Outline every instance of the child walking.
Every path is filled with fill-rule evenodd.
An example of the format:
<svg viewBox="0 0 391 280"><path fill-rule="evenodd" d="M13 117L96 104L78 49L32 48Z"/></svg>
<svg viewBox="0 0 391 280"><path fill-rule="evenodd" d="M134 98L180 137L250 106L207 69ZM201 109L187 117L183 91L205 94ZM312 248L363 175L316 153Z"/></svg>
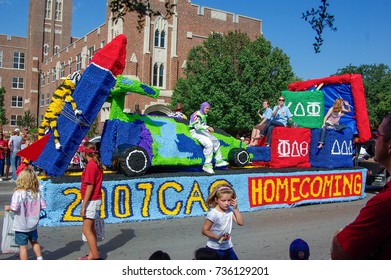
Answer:
<svg viewBox="0 0 391 280"><path fill-rule="evenodd" d="M34 170L30 168L22 170L16 180L16 187L12 195L11 204L5 206L5 211L12 211L16 214L14 216L13 229L15 232L15 243L20 247L20 260L28 260L28 243L29 241L38 260L42 260L41 248L38 239L38 233L37 229L40 216L40 210L46 208L46 203L39 189L39 182Z"/></svg>
<svg viewBox="0 0 391 280"><path fill-rule="evenodd" d="M89 142L85 142L84 145L79 148L79 152L81 152L82 156L87 162L82 174L81 183L81 190L82 204L80 212L81 217L83 218L82 231L86 238L90 250L89 254L79 258L81 260L100 260L102 259L99 254L97 244L97 237L94 224L96 218L98 218L100 208L102 201L102 196L101 191L103 176L103 166L99 159L99 155L94 143Z"/></svg>
<svg viewBox="0 0 391 280"><path fill-rule="evenodd" d="M202 234L209 238L208 239L206 246L216 251L220 259L225 260L237 260L238 258L232 247L233 245L231 237L232 221L241 226L244 226L244 220L239 210L235 191L229 184L221 184L216 186L206 201L207 205L211 208L207 215L202 228Z"/></svg>

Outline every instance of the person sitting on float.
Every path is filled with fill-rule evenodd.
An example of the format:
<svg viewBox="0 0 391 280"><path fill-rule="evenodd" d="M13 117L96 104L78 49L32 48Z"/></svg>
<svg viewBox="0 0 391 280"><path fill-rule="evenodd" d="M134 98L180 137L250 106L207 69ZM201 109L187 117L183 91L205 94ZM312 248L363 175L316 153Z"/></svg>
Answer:
<svg viewBox="0 0 391 280"><path fill-rule="evenodd" d="M322 129L319 142L318 143L318 149L322 148L324 144L326 129L333 129L337 131L339 131L347 127L346 126L345 124L341 124L339 123L340 119L346 112L350 112L351 110L349 103L341 98L337 98L334 103L333 105L328 111L324 118ZM344 105L346 105L346 109L345 107Z"/></svg>
<svg viewBox="0 0 391 280"><path fill-rule="evenodd" d="M273 111L272 110L269 106L270 105L268 100L266 99L262 102L263 110L264 110L262 115L260 114L260 110L257 111L258 116L261 118L261 122L253 128L251 138L251 142L250 140L249 146L254 146L258 145L258 141L260 138L260 133L263 129L266 124L266 121L271 119Z"/></svg>
<svg viewBox="0 0 391 280"><path fill-rule="evenodd" d="M207 117L210 110L210 105L207 101L201 104L200 110L195 112L191 115L190 120L189 127L191 136L198 141L204 147L203 152L205 157L205 161L202 168L206 173L213 174L215 173L213 169L212 160L214 154L215 160L215 167L224 167L228 165L228 164L222 157L219 140L211 134L214 132L214 128L207 125Z"/></svg>
<svg viewBox="0 0 391 280"><path fill-rule="evenodd" d="M288 123L289 122L287 121L292 122L292 115L289 109L285 104L285 100L283 96L280 96L278 100L278 105L274 106L273 110L272 117L270 120L266 121L266 125L260 135L262 137L266 135L266 146L270 146L271 140L272 130L273 132L274 127L286 127Z"/></svg>

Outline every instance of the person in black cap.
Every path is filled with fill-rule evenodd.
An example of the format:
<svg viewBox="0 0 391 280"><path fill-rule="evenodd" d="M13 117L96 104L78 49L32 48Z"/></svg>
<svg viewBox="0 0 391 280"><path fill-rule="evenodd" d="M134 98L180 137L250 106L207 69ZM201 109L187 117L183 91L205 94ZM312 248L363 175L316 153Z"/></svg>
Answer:
<svg viewBox="0 0 391 280"><path fill-rule="evenodd" d="M290 258L292 260L309 260L310 255L310 251L309 246L305 241L299 238L294 240L291 242L289 250Z"/></svg>

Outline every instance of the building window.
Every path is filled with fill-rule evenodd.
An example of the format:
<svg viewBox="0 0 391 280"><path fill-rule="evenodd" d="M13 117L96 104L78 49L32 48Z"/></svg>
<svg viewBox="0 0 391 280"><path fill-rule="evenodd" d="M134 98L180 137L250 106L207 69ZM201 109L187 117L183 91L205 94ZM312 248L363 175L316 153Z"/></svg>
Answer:
<svg viewBox="0 0 391 280"><path fill-rule="evenodd" d="M16 69L25 69L25 54L20 52L14 52L13 64L13 68Z"/></svg>
<svg viewBox="0 0 391 280"><path fill-rule="evenodd" d="M52 70L52 81L53 83L56 79L56 74L57 70L56 72L56 67L53 67Z"/></svg>
<svg viewBox="0 0 391 280"><path fill-rule="evenodd" d="M41 94L40 99L40 106L43 107L45 102L45 95L43 94Z"/></svg>
<svg viewBox="0 0 391 280"><path fill-rule="evenodd" d="M60 78L64 78L65 76L65 64L63 61L60 65Z"/></svg>
<svg viewBox="0 0 391 280"><path fill-rule="evenodd" d="M159 31L157 28L155 31L154 41L154 45L155 47L159 47L164 48L165 46L165 31Z"/></svg>
<svg viewBox="0 0 391 280"><path fill-rule="evenodd" d="M0 69L2 67L3 57L3 52L4 51L0 50Z"/></svg>
<svg viewBox="0 0 391 280"><path fill-rule="evenodd" d="M157 47L159 46L159 33L160 33L158 29L156 29L155 32L154 42L154 46Z"/></svg>
<svg viewBox="0 0 391 280"><path fill-rule="evenodd" d="M45 56L48 55L49 51L49 45L48 44L44 44L43 51L43 53Z"/></svg>
<svg viewBox="0 0 391 280"><path fill-rule="evenodd" d="M94 46L89 48L88 49L88 64L90 62L94 54Z"/></svg>
<svg viewBox="0 0 391 280"><path fill-rule="evenodd" d="M56 0L55 5L55 20L58 21L62 21L62 0Z"/></svg>
<svg viewBox="0 0 391 280"><path fill-rule="evenodd" d="M59 47L57 44L54 49L54 53L56 56L59 52Z"/></svg>
<svg viewBox="0 0 391 280"><path fill-rule="evenodd" d="M24 87L24 79L19 77L13 77L12 80L12 88L17 89L23 89Z"/></svg>
<svg viewBox="0 0 391 280"><path fill-rule="evenodd" d="M69 72L67 73L72 74L72 59L69 59L68 62L69 68Z"/></svg>
<svg viewBox="0 0 391 280"><path fill-rule="evenodd" d="M82 59L81 54L78 54L76 57L76 71L80 71L81 69L82 63Z"/></svg>
<svg viewBox="0 0 391 280"><path fill-rule="evenodd" d="M50 93L47 93L46 96L46 105L49 105L50 103Z"/></svg>
<svg viewBox="0 0 391 280"><path fill-rule="evenodd" d="M45 84L45 77L43 73L41 72L40 74L41 86L42 88Z"/></svg>
<svg viewBox="0 0 391 280"><path fill-rule="evenodd" d="M0 87L2 87L2 77L0 75Z"/></svg>
<svg viewBox="0 0 391 280"><path fill-rule="evenodd" d="M163 48L165 47L165 31L162 31L160 35L160 47Z"/></svg>
<svg viewBox="0 0 391 280"><path fill-rule="evenodd" d="M153 73L153 79L152 84L153 86L157 86L158 72L158 67L157 63L154 64Z"/></svg>
<svg viewBox="0 0 391 280"><path fill-rule="evenodd" d="M101 40L100 48L103 48L105 45L105 40L103 40L102 42Z"/></svg>
<svg viewBox="0 0 391 280"><path fill-rule="evenodd" d="M22 116L20 115L11 115L10 118L10 125L13 126L17 126L18 120L19 122L22 118Z"/></svg>
<svg viewBox="0 0 391 280"><path fill-rule="evenodd" d="M158 65L158 63L156 63L154 64L153 73L153 78L152 85L155 86L159 87L163 87L164 81L164 65L162 64Z"/></svg>
<svg viewBox="0 0 391 280"><path fill-rule="evenodd" d="M51 11L52 7L52 0L48 0L46 1L45 14L45 18L47 19L51 19L52 15L51 17L52 9Z"/></svg>
<svg viewBox="0 0 391 280"><path fill-rule="evenodd" d="M159 68L159 82L158 86L161 87L163 87L164 69L164 67L162 63Z"/></svg>
<svg viewBox="0 0 391 280"><path fill-rule="evenodd" d="M23 97L21 96L12 96L11 103L11 107L16 108L23 108Z"/></svg>

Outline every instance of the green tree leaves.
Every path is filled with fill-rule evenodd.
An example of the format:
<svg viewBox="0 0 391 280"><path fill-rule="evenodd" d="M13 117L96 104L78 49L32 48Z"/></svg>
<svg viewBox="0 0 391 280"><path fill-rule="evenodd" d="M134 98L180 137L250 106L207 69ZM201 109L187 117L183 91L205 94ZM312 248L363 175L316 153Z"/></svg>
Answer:
<svg viewBox="0 0 391 280"><path fill-rule="evenodd" d="M231 32L226 35L216 34L211 35L203 45L193 48L188 55L186 73L186 78L179 79L176 85L172 99L172 105L182 101L185 107L185 113L189 116L193 112L199 109L201 103L207 101L212 105L208 121L211 125L225 130L233 135L240 131L250 131L255 124L260 121L256 111L261 108L262 99L269 99L273 103L294 77L289 59L280 49L272 47L271 43L261 36L252 42L246 34L238 32Z"/></svg>

